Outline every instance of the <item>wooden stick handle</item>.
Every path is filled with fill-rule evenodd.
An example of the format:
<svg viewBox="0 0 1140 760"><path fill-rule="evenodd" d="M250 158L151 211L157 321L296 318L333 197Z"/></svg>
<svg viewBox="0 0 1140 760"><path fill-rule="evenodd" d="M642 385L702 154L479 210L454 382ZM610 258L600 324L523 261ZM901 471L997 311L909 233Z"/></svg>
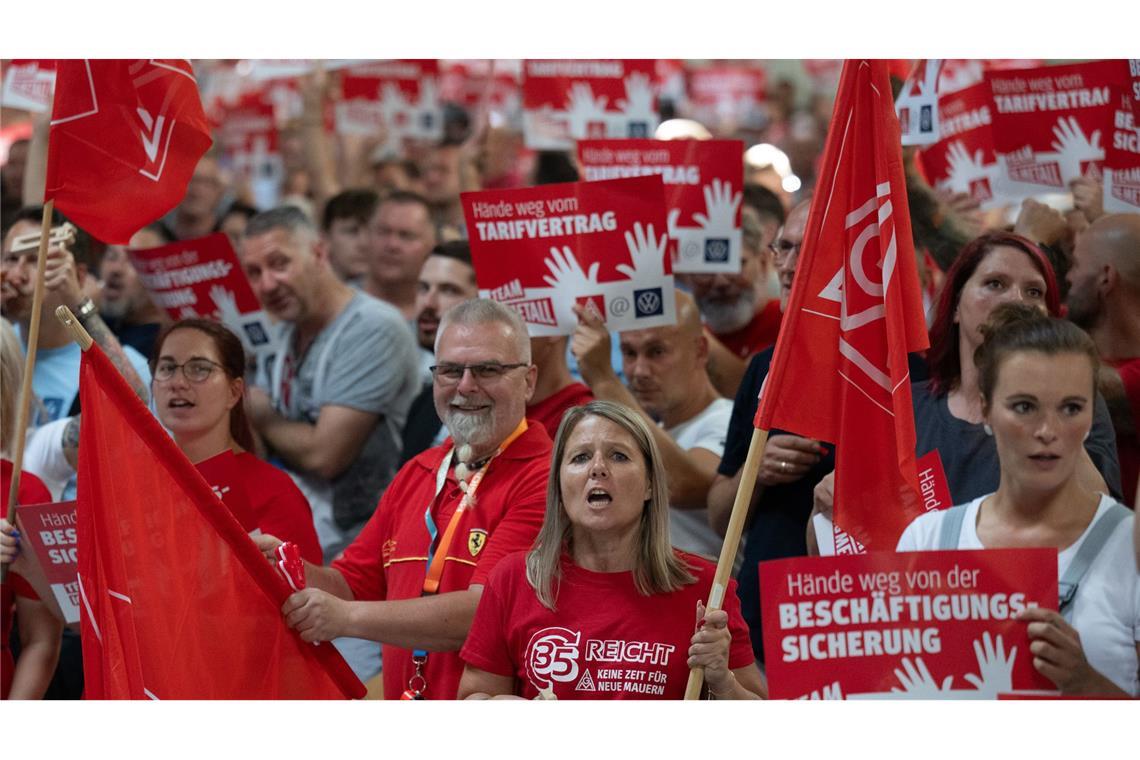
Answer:
<svg viewBox="0 0 1140 760"><path fill-rule="evenodd" d="M36 273L27 342L27 350L19 398L17 406L12 477L9 489L7 519L10 524L15 524L18 496L31 403L33 392L32 386L38 343L42 305L44 300L46 259L50 235L54 201L49 199L43 207ZM7 581L8 565L4 564L0 566L0 581Z"/></svg>
<svg viewBox="0 0 1140 760"><path fill-rule="evenodd" d="M71 332L73 340L79 345L82 351L88 351L93 344L94 340L67 306L61 305L55 311L56 318Z"/></svg>
<svg viewBox="0 0 1140 760"><path fill-rule="evenodd" d="M711 612L722 608L729 580L739 546L768 436L768 430L755 429L753 434L745 461L713 582L706 604L706 611ZM695 668L690 671L685 694L686 701L699 699L704 677L703 668Z"/></svg>

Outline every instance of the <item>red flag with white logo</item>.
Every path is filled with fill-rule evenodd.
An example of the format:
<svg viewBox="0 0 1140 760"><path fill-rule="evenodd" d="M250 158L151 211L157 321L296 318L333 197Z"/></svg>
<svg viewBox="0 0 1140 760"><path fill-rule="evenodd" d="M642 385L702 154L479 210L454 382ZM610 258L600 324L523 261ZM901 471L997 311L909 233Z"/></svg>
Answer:
<svg viewBox="0 0 1140 760"><path fill-rule="evenodd" d="M845 63L824 154L820 182L814 194L793 288L756 418L757 428L789 430L811 438L836 442L835 516L837 527L870 549L893 549L907 523L921 512L915 464L915 435L906 354L928 346L905 188L898 122L894 112L886 62L857 60Z"/></svg>
<svg viewBox="0 0 1140 760"><path fill-rule="evenodd" d="M54 199L57 208L80 226L105 243L126 244L135 232L165 215L180 201L199 159L211 145L210 132L200 101L196 82L189 61L168 59L58 60L49 144L45 199Z"/></svg>
<svg viewBox="0 0 1140 760"><path fill-rule="evenodd" d="M85 693L87 699L339 699L363 696L365 689L330 643L308 644L286 626L280 610L291 590L266 561L239 523L128 386L97 345L82 354L80 389L84 418L80 444L77 517L79 600L83 642Z"/></svg>

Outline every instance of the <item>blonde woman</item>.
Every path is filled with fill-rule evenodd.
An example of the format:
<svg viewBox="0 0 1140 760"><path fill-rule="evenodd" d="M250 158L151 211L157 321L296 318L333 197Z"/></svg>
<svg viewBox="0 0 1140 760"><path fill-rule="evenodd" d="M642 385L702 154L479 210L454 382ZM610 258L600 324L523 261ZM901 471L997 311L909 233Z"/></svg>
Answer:
<svg viewBox="0 0 1140 760"><path fill-rule="evenodd" d="M555 441L544 524L532 551L505 558L490 575L461 655L466 665L458 697L518 696L566 699L678 699L683 696L691 667L704 667L708 696L720 699L754 699L765 693L762 678L756 667L733 583L729 586L722 610L706 614L703 602L716 568L704 559L672 549L668 535L668 488L661 458L647 426L635 412L612 402L598 401L567 411Z"/></svg>

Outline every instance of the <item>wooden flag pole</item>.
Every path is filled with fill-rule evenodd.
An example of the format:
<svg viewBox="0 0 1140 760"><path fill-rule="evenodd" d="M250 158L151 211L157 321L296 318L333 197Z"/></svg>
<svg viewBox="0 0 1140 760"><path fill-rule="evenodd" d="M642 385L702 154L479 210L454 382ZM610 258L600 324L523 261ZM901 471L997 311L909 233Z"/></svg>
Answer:
<svg viewBox="0 0 1140 760"><path fill-rule="evenodd" d="M86 352L93 345L94 340L66 305L60 305L55 311L55 316L72 334L72 338L80 347L82 351Z"/></svg>
<svg viewBox="0 0 1140 760"><path fill-rule="evenodd" d="M46 259L50 235L54 201L49 199L43 208L35 281L24 371L17 407L13 463L13 472L9 489L7 519L10 524L15 525L20 481L32 395L32 382L35 366L42 306L44 297ZM8 565L3 563L0 567L0 582L7 580Z"/></svg>
<svg viewBox="0 0 1140 760"><path fill-rule="evenodd" d="M706 612L721 610L738 549L768 437L768 430L754 429L746 459L742 468L740 482L730 517L712 586L706 604ZM699 699L704 677L703 668L695 668L690 671L684 699L689 700Z"/></svg>

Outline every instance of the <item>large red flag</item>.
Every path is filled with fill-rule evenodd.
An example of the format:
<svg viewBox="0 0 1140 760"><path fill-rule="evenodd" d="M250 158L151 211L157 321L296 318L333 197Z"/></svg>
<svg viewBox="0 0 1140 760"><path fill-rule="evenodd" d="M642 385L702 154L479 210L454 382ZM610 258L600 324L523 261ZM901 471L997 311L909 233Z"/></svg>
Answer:
<svg viewBox="0 0 1140 760"><path fill-rule="evenodd" d="M845 62L824 154L819 185L815 191L790 299L756 417L756 427L782 429L836 443L835 524L870 549L893 549L904 527L921 512L915 464L915 438L907 355L928 345L908 211L898 123L894 109L886 62L861 60Z"/></svg>
<svg viewBox="0 0 1140 760"><path fill-rule="evenodd" d="M45 199L54 199L56 207L81 227L105 243L126 244L135 232L169 212L182 198L197 163L211 144L210 130L200 102L196 80L188 61L168 59L107 60L74 59L58 61L48 154Z"/></svg>
<svg viewBox="0 0 1140 760"><path fill-rule="evenodd" d="M365 689L331 644L309 645L286 626L279 610L290 592L200 474L146 409L96 345L83 354L81 377L82 428L79 461L77 520L81 618L86 699L307 699L363 697Z"/></svg>

